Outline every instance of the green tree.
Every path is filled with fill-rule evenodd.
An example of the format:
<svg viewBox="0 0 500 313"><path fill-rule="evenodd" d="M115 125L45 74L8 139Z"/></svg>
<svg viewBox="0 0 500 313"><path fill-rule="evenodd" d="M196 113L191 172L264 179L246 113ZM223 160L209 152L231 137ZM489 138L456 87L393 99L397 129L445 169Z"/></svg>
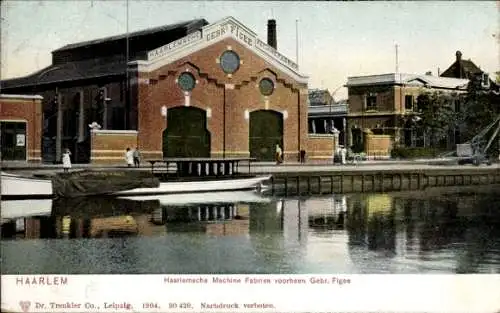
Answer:
<svg viewBox="0 0 500 313"><path fill-rule="evenodd" d="M462 131L463 142L468 142L496 119L500 114L500 94L491 90L482 88L480 78L474 78L469 81L467 93L464 98L464 112L462 120L463 124ZM498 140L494 140L492 145L489 151L498 154ZM488 141L493 134L494 128L488 133L486 134L484 140Z"/></svg>
<svg viewBox="0 0 500 313"><path fill-rule="evenodd" d="M456 127L459 115L454 111L453 102L456 97L454 94L447 94L440 92L426 92L421 94L417 97L418 111L420 113L419 120L414 126L423 130L424 142L426 146L434 147L443 146L442 143L446 144L450 130L452 130Z"/></svg>
<svg viewBox="0 0 500 313"><path fill-rule="evenodd" d="M483 89L481 86L481 81L478 79L471 79L468 85L468 90L466 95L464 98L464 114L463 118L464 128L464 139L468 141L476 135L483 129L497 118L500 113L500 95L490 90Z"/></svg>

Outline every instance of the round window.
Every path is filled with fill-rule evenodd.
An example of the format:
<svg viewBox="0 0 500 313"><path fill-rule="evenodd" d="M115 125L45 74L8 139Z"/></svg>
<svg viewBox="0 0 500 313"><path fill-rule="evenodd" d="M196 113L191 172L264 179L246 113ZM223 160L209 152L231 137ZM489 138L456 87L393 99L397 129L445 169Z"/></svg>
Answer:
<svg viewBox="0 0 500 313"><path fill-rule="evenodd" d="M228 50L223 53L220 58L220 63L223 70L226 74L231 74L237 71L240 65L240 59L238 55L234 51Z"/></svg>
<svg viewBox="0 0 500 313"><path fill-rule="evenodd" d="M184 91L189 91L193 90L196 84L196 81L194 77L191 73L187 72L183 72L179 77L178 80L178 84L180 88Z"/></svg>
<svg viewBox="0 0 500 313"><path fill-rule="evenodd" d="M259 86L260 91L263 95L268 96L272 94L274 90L274 83L271 79L267 78L265 78L260 81Z"/></svg>

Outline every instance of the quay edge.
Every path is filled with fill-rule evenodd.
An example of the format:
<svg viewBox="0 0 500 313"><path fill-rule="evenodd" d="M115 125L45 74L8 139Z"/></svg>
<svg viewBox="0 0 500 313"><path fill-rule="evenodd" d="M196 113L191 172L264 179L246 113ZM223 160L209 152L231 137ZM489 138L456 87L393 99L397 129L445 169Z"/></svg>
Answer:
<svg viewBox="0 0 500 313"><path fill-rule="evenodd" d="M482 167L466 166L454 166L430 167L422 166L385 168L380 166L358 168L338 167L329 169L299 170L263 171L254 171L260 174L269 173L273 175L267 186L271 194L282 195L320 194L341 193L380 192L423 190L432 187L461 186L488 185L500 184L500 167L495 165Z"/></svg>
<svg viewBox="0 0 500 313"><path fill-rule="evenodd" d="M456 165L434 165L413 163L379 162L371 164L367 162L362 165L336 165L320 164L316 165L310 164L306 166L299 164L275 165L254 163L250 169L253 174L271 174L272 178L266 183L267 191L278 195L282 194L287 195L342 193L377 192L423 190L430 187L489 185L500 184L500 164L494 164L490 166ZM58 172L62 171L61 166L37 166L32 168L20 167L1 168L5 170L33 173L31 174ZM124 169L124 166L75 166L72 170L90 169L105 170ZM129 170L151 170L148 166L138 168L129 168ZM240 172L245 172L249 169L243 163L240 167Z"/></svg>

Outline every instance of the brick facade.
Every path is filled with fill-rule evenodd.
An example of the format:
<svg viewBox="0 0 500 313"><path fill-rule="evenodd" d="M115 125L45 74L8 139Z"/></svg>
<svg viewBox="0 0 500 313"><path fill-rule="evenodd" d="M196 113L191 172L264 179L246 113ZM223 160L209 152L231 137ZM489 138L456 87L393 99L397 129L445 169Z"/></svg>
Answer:
<svg viewBox="0 0 500 313"><path fill-rule="evenodd" d="M389 74L354 77L350 77L347 82L349 107L348 120L348 145L360 145L365 149L369 148L375 155L388 150L390 145L404 145L410 139L405 137L405 131L410 120L414 117L419 115L417 99L419 95L429 92L443 92L449 95L458 95L465 92L468 81L461 79L446 78L423 75L393 73ZM376 135L385 135L391 137L391 144L387 144L386 139L373 141L368 143L363 141L368 140L366 133ZM380 147L374 146L380 143Z"/></svg>
<svg viewBox="0 0 500 313"><path fill-rule="evenodd" d="M364 148L366 153L368 157L373 157L377 158L384 157L390 157L390 153L392 149L393 137L389 135L375 135L368 132L365 136Z"/></svg>
<svg viewBox="0 0 500 313"><path fill-rule="evenodd" d="M306 157L307 160L332 160L333 157L334 147L336 147L337 143L333 135L323 134L309 134L308 141L308 147Z"/></svg>
<svg viewBox="0 0 500 313"><path fill-rule="evenodd" d="M41 96L31 96L9 95L0 95L0 121L5 122L11 121L14 122L26 122L26 128L25 140L26 150L26 160L32 162L41 162L41 143L42 121L42 108L41 104L42 98Z"/></svg>
<svg viewBox="0 0 500 313"><path fill-rule="evenodd" d="M186 95L178 86L176 80L181 73L187 71L194 75L197 82L196 86L189 94L189 105L202 109L210 113L207 119L207 128L211 135L211 155L215 157L226 156L246 157L250 155L249 146L249 126L248 113L258 110L273 110L283 114L283 148L285 160L297 161L300 149L305 149L307 141L307 85L296 81L278 68L271 65L239 42L231 38L227 38L205 48L150 72L139 72L138 85L138 108L139 112L138 125L139 135L138 139L139 147L147 157L162 157L162 131L168 126L165 117L160 114L163 105L169 109L185 105ZM226 75L222 70L218 61L221 54L229 49L237 53L241 61L240 67L233 75ZM271 78L276 88L270 96L262 96L257 84L263 78Z"/></svg>
<svg viewBox="0 0 500 313"><path fill-rule="evenodd" d="M92 130L91 139L92 152L91 157L91 163L112 163L117 164L121 163L126 164L125 157L126 148L135 149L137 145L137 131L129 130Z"/></svg>
<svg viewBox="0 0 500 313"><path fill-rule="evenodd" d="M26 94L39 93L44 97L43 104L44 128L38 136L42 142L42 153L46 162L60 162L62 149L69 148L72 153L72 161L76 163L102 160L121 159L123 150L134 140L127 137L126 144L111 140L108 147L99 147L102 143L101 133L92 135L88 125L95 121L102 125L102 130L137 130L136 142L144 158L159 158L163 156L163 132L167 126L167 120L161 113L163 105L168 109L185 106L187 97L190 106L204 110L207 115L207 129L210 133L210 155L214 157L249 156L249 116L253 111L266 110L278 112L277 116L282 116L283 148L285 160L298 161L300 150L307 150L307 77L299 73L298 65L281 54L272 46L257 38L254 32L233 18L229 17L210 25L204 20L196 20L110 38L67 45L53 52L53 64L43 70L24 77L1 81L4 92ZM241 61L238 70L231 75L226 74L220 67L220 55L229 49L237 53ZM196 87L187 95L178 87L177 78L185 71L192 73L197 80ZM257 86L264 76L274 82L274 93L264 97ZM131 37L128 60L123 53L123 44ZM105 136L121 139L122 133ZM105 97L99 94L105 89Z"/></svg>

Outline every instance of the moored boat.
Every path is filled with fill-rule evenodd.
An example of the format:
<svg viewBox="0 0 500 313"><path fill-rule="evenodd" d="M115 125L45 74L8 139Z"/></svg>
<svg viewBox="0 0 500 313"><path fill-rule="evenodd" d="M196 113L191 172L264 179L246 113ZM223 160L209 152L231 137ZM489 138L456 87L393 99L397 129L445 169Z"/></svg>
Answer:
<svg viewBox="0 0 500 313"><path fill-rule="evenodd" d="M250 164L253 159L247 158L167 158L159 160L149 160L152 175L159 178L160 182L157 187L137 188L114 192L113 195L122 196L144 195L167 194L191 193L202 192L215 192L249 190L254 190L260 188L264 182L270 179L272 175L266 175L258 176L250 174ZM247 162L249 170L246 174L239 171L240 162Z"/></svg>
<svg viewBox="0 0 500 313"><path fill-rule="evenodd" d="M187 193L196 193L228 191L248 190L257 189L261 183L269 179L272 176L268 175L267 176L249 177L244 178L224 179L223 178L211 180L178 181L166 182L161 182L157 188L137 188L113 193L113 195L125 196L138 195L170 194Z"/></svg>
<svg viewBox="0 0 500 313"><path fill-rule="evenodd" d="M123 196L169 194L250 190L254 190L263 186L263 182L270 179L272 175L265 175L259 176L250 174L250 164L252 159L240 159L186 158L178 158L174 159L150 160L151 172L132 170L85 170L68 173L59 173L51 176L41 177L29 177L2 172L1 199L51 198L53 197L68 198L86 196ZM239 165L240 161L248 161L248 173L239 173Z"/></svg>
<svg viewBox="0 0 500 313"><path fill-rule="evenodd" d="M27 199L32 198L36 199L49 198L53 198L53 189L52 180L13 174L1 172L0 191L2 199Z"/></svg>

